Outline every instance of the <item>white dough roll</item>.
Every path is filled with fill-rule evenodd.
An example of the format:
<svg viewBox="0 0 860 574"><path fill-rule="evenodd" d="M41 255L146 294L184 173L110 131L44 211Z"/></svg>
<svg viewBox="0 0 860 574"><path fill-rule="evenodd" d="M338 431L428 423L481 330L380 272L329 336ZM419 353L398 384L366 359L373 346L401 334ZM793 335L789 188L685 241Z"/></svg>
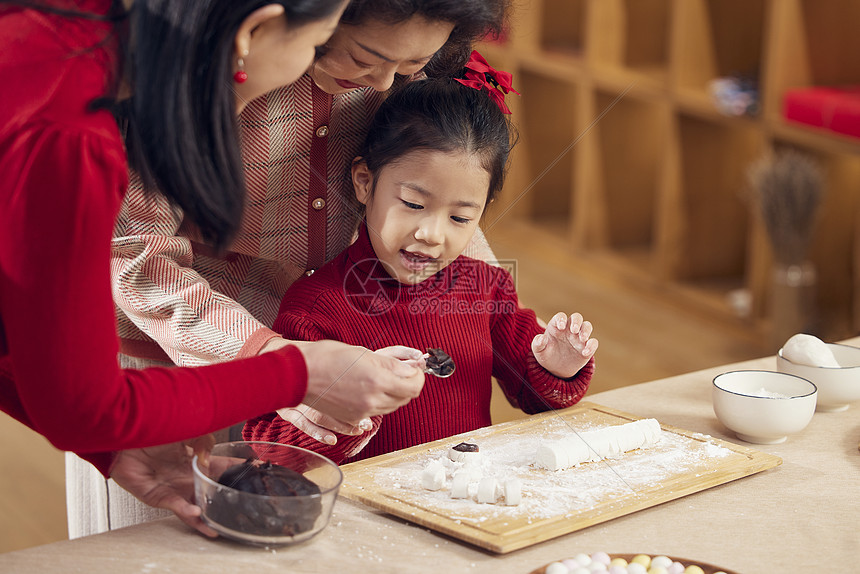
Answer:
<svg viewBox="0 0 860 574"><path fill-rule="evenodd" d="M551 470L561 470L586 462L591 462L614 456L640 448L647 448L659 442L662 431L657 419L643 419L634 422L583 432L567 438L542 444L537 450L535 464L539 467Z"/></svg>

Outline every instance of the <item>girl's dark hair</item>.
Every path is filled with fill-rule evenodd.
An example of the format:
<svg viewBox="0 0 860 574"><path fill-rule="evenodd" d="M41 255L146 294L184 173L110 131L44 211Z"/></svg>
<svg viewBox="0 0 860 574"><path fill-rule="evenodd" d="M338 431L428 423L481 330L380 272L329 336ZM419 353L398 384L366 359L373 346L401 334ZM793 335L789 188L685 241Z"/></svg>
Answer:
<svg viewBox="0 0 860 574"><path fill-rule="evenodd" d="M424 150L446 152L462 152L480 157L483 166L490 175L487 204L491 202L503 186L510 151L514 143L513 131L506 116L486 93L463 85L451 78L434 78L410 82L395 90L382 104L374 118L360 153L361 159L374 174L387 165L394 163L410 152Z"/></svg>
<svg viewBox="0 0 860 574"><path fill-rule="evenodd" d="M420 16L430 21L443 21L453 23L454 27L447 42L425 67L424 71L428 77L451 77L459 72L468 59L474 42L483 38L494 39L499 37L506 24L510 0L351 0L340 22L347 25L358 25L372 18L385 23L394 24L405 21L415 16Z"/></svg>

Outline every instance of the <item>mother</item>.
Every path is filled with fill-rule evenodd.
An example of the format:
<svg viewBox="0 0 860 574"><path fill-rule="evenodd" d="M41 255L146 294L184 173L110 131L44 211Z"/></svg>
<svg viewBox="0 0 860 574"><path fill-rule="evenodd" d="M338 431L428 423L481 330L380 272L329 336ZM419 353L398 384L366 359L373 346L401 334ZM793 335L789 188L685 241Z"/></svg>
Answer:
<svg viewBox="0 0 860 574"><path fill-rule="evenodd" d="M312 61L315 47L329 38L345 6L344 0L138 0L131 11L117 0L45 0L41 2L0 2L0 173L0 401L0 409L47 437L57 448L76 451L147 502L175 511L183 520L210 535L189 499L188 447L176 442L200 436L269 410L306 401L342 420L357 421L373 412L390 412L421 392L423 374L394 360L341 344L288 346L260 357L201 368L121 370L117 364L118 342L109 280L111 231L127 182L128 161L119 127L105 106L133 95L125 113L130 153L137 168L157 182L166 196L189 215L199 232L217 249L235 236L246 191L235 131L235 114L242 102L297 79ZM256 82L233 88L233 74L248 49L254 49Z"/></svg>
<svg viewBox="0 0 860 574"><path fill-rule="evenodd" d="M291 344L270 329L284 292L296 278L317 268L349 245L359 217L348 169L383 94L399 77L405 80L416 74L441 75L461 70L475 39L500 31L509 0L353 0L345 11L337 30L308 71L294 84L249 102L239 121L250 198L241 229L226 255L218 255L189 222L188 215L161 200L148 199L140 178L133 179L115 231L112 268L124 364L201 365L260 354ZM486 259L493 257L481 234L468 254ZM138 520L133 509L112 517L112 527ZM294 421L322 439L334 436L301 420ZM244 58L249 82L253 81L252 52ZM325 425L345 433L351 430L326 417Z"/></svg>

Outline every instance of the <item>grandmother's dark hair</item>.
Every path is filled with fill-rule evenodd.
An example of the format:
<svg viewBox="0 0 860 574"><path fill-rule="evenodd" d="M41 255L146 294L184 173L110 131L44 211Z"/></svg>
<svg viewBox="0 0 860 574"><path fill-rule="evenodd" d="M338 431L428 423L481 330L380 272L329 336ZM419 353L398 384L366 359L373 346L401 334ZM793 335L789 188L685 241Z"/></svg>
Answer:
<svg viewBox="0 0 860 574"><path fill-rule="evenodd" d="M360 158L374 175L387 165L395 163L410 152L421 150L468 153L480 157L483 166L490 175L487 204L494 199L504 183L510 151L516 139L506 116L486 93L463 85L451 78L435 78L410 82L395 90L382 104L375 116L360 152Z"/></svg>
<svg viewBox="0 0 860 574"><path fill-rule="evenodd" d="M458 73L468 59L474 42L483 38L494 39L501 35L505 27L511 0L351 0L340 20L341 24L350 25L358 25L372 18L388 24L394 24L405 21L415 16L420 16L430 21L443 21L453 23L454 27L446 43L424 68L427 77L450 77Z"/></svg>
<svg viewBox="0 0 860 574"><path fill-rule="evenodd" d="M246 194L240 150L232 76L234 40L241 24L253 11L270 4L282 4L290 26L298 27L331 16L342 4L344 0L136 0L129 12L125 11L121 0L114 0L106 15L57 8L44 0L0 0L0 6L11 5L32 8L72 18L96 19L116 22L114 30L122 49L131 84L132 98L112 107L121 123L127 126L126 141L130 165L139 172L148 190L155 186L185 213L197 227L202 237L220 249L228 245L240 226ZM116 93L94 104L94 108L116 103ZM135 40L133 53L128 52L129 29Z"/></svg>

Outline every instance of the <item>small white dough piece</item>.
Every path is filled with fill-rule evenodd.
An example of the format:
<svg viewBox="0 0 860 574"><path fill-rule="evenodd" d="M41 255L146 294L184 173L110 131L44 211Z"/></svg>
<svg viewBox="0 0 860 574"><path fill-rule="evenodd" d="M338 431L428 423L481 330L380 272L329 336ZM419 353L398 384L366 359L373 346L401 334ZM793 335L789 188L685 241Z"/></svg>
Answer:
<svg viewBox="0 0 860 574"><path fill-rule="evenodd" d="M830 348L821 340L814 336L806 334L797 334L789 338L782 348L782 356L793 363L818 367L840 367Z"/></svg>
<svg viewBox="0 0 860 574"><path fill-rule="evenodd" d="M522 481L516 477L505 481L504 488L505 505L510 506L516 506L520 504L521 500L521 495Z"/></svg>
<svg viewBox="0 0 860 574"><path fill-rule="evenodd" d="M444 467L439 461L433 461L424 468L421 479L423 488L433 491L437 491L444 487L446 475Z"/></svg>
<svg viewBox="0 0 860 574"><path fill-rule="evenodd" d="M479 482L477 497L477 502L484 503L495 504L498 494L498 482L496 478L492 477L485 477Z"/></svg>
<svg viewBox="0 0 860 574"><path fill-rule="evenodd" d="M448 457L451 461L455 462L459 462L466 463L472 461L479 462L483 454L479 451L471 452L464 452L456 450L452 447L448 450Z"/></svg>
<svg viewBox="0 0 860 574"><path fill-rule="evenodd" d="M471 475L468 471L460 470L455 473L452 478L451 493L451 498L460 499L464 499L469 497L469 486L471 482Z"/></svg>
<svg viewBox="0 0 860 574"><path fill-rule="evenodd" d="M464 472L468 474L471 482L479 482L483 476L483 471L479 460L469 458L465 461L458 472Z"/></svg>
<svg viewBox="0 0 860 574"><path fill-rule="evenodd" d="M621 425L617 425L580 433L563 439L542 444L537 449L535 461L536 466L552 470L562 470L586 462L591 462L618 455L631 450L653 446L660 441L662 430L656 419L644 419Z"/></svg>
<svg viewBox="0 0 860 574"><path fill-rule="evenodd" d="M545 574L569 574L569 570L567 566L559 562L554 562L547 565L545 570Z"/></svg>

